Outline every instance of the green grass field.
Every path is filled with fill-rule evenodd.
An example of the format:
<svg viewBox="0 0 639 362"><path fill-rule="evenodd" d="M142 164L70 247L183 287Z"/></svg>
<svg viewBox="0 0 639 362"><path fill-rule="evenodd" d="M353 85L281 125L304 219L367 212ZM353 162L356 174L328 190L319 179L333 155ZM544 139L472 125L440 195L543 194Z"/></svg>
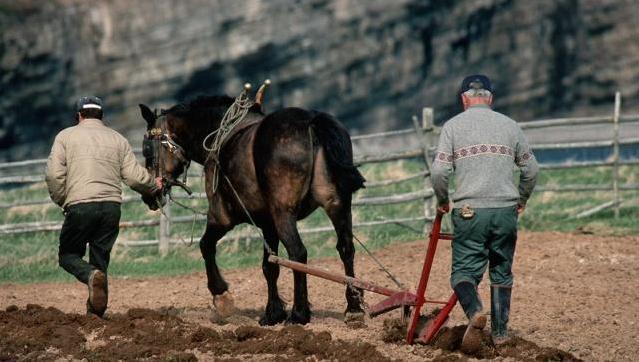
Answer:
<svg viewBox="0 0 639 362"><path fill-rule="evenodd" d="M612 208L578 221L571 216L612 199L612 192L536 193L530 201L528 209L519 221L522 230L545 231L551 230L568 232L580 229L598 233L612 233L616 235L639 234L639 225L635 222L639 217L639 191L622 191L622 199L629 200L621 207L621 218L614 220ZM195 223L194 243L189 245L192 223L172 224L172 235L180 235L185 243L173 244L168 256L159 258L156 247L131 247L115 246L109 271L113 277L136 277L154 275L174 275L205 270L197 242L204 229L204 221ZM38 232L3 236L0 245L0 283L26 283L42 281L68 281L73 279L57 265L57 232ZM218 261L222 270L260 264L262 255L260 240L237 237L222 241L218 247ZM423 238L423 223L416 222L403 225L388 225L356 229L355 234L373 250L392 243L399 243ZM610 167L582 169L541 171L539 185L609 184L612 180ZM355 207L353 211L355 222L414 217L423 215L423 200L393 205ZM23 206L0 210L1 224L41 221L63 221L61 210L51 203L45 206ZM365 165L361 170L369 181L400 178L421 171L418 161L405 161L388 164ZM310 257L337 256L335 248L336 239L334 231L303 236ZM0 190L0 203L45 199L49 196L43 183ZM362 190L355 197L382 196L419 190L424 185L421 178L399 184ZM149 211L142 202L123 204L121 220L144 220L158 217L158 213ZM158 227L122 229L118 240L147 240L157 238ZM321 209L301 223L300 229L328 225L329 221ZM622 183L637 183L638 166L621 167ZM205 200L190 200L185 203L200 209L205 209ZM191 178L189 182L197 192L202 189L200 178ZM172 216L190 215L189 211L173 206ZM240 232L251 227L241 225ZM134 195L129 189L126 195Z"/></svg>

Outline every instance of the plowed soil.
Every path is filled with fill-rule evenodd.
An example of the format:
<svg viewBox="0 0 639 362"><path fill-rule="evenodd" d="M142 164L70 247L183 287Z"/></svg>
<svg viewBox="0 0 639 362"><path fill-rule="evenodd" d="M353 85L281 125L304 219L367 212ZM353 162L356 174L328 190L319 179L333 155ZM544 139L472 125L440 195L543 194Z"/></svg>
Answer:
<svg viewBox="0 0 639 362"><path fill-rule="evenodd" d="M266 287L260 268L226 271L225 275L234 296L238 312L221 323L218 318L211 319L211 298L207 290L204 272L174 278L110 279L110 303L106 320L84 315L86 287L78 283L60 283L0 286L0 361L27 360L163 360L184 361L207 360L332 360L342 361L423 360L456 361L479 359L542 361L602 360L635 360L639 354L638 317L639 237L604 237L589 235L553 233L521 233L518 243L515 267L516 279L511 312L510 329L515 338L505 346L495 349L486 334L481 350L471 357L458 351L464 328L464 318L460 308L455 308L448 323L432 346L403 345L404 331L397 311L372 319L366 318L366 327L354 329L343 323L344 287L321 279L309 277L309 294L314 315L308 326L280 326L263 328L256 325L265 305ZM406 284L414 287L419 276L425 248L424 240L392 246L374 253ZM447 299L451 292L448 283L450 248L448 242L441 241L427 294L430 299ZM366 256L360 253L355 262L359 276L386 286L393 286ZM292 273L283 268L280 279L280 293L286 301L292 300ZM315 259L311 263L335 271L342 271L340 259ZM488 285L485 281L479 288L489 312ZM365 301L371 305L383 298L369 293ZM432 314L435 308L429 304L424 313Z"/></svg>

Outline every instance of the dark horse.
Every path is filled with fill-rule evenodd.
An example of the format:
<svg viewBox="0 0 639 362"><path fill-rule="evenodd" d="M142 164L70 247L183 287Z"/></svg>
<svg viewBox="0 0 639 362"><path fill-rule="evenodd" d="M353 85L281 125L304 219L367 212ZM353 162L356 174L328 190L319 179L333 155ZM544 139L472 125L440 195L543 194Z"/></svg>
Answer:
<svg viewBox="0 0 639 362"><path fill-rule="evenodd" d="M178 104L156 116L146 105L140 105L142 117L148 122L148 132L162 133L166 149L175 152L164 152L162 176L173 181L184 171L185 164L191 160L204 166L206 194L209 201L206 230L200 241L200 249L205 262L209 288L216 306L229 303L228 287L216 264L216 242L236 225L250 221L233 190L237 191L239 197L257 226L263 231L265 242L273 252L277 253L279 241L284 245L291 260L306 263L308 254L297 230L297 221L306 217L318 207L323 207L334 227L338 236L337 247L347 276L354 276L354 252L351 207L352 194L363 186L365 180L353 164L352 145L348 132L334 117L325 113L297 108L285 108L264 116L258 104L251 107L245 121L248 126L233 135L222 149L219 162L221 171L217 191L213 192L213 177L214 159L207 160L208 153L202 144L205 137L218 128L225 112L234 100L226 96L202 96L190 102ZM273 325L286 320L287 316L277 288L279 266L268 262L268 251L265 245L262 269L268 285L268 301L260 325ZM294 302L288 322L308 324L311 314L308 301L306 274L294 271ZM363 315L361 304L361 291L347 286L346 295L347 304L346 319ZM147 166L153 162L147 158Z"/></svg>

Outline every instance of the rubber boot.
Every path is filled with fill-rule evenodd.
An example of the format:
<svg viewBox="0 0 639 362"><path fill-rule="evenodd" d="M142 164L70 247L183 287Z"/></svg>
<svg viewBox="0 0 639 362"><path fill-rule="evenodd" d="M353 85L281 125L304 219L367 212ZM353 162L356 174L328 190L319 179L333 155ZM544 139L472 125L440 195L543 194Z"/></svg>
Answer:
<svg viewBox="0 0 639 362"><path fill-rule="evenodd" d="M463 337L460 349L462 352L470 354L477 352L481 347L483 330L486 324L486 316L481 313L482 309L482 305L476 288L474 284L470 282L460 282L453 288L464 311L469 320L468 325Z"/></svg>
<svg viewBox="0 0 639 362"><path fill-rule="evenodd" d="M491 335L493 343L496 346L502 345L509 340L507 327L509 316L512 286L492 285L491 288Z"/></svg>

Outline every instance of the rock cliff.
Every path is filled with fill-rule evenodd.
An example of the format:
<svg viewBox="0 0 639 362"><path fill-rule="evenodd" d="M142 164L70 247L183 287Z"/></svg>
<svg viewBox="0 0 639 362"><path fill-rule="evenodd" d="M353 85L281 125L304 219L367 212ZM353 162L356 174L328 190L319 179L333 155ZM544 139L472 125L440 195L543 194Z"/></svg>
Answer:
<svg viewBox="0 0 639 362"><path fill-rule="evenodd" d="M46 155L54 133L71 124L73 102L78 95L95 94L104 98L112 125L130 135L143 127L135 105L142 102L159 108L201 93L238 93L244 80L256 84L268 77L275 83L267 95L266 107L298 106L319 109L334 113L352 129L385 129L409 124L409 117L423 106L434 106L439 121L458 111L455 91L464 74L481 71L493 77L496 88L496 108L522 120L566 114L611 113L614 90L623 91L625 110L639 108L639 2L631 0L369 0L250 0L188 0L16 1L0 0L0 159L16 159Z"/></svg>

